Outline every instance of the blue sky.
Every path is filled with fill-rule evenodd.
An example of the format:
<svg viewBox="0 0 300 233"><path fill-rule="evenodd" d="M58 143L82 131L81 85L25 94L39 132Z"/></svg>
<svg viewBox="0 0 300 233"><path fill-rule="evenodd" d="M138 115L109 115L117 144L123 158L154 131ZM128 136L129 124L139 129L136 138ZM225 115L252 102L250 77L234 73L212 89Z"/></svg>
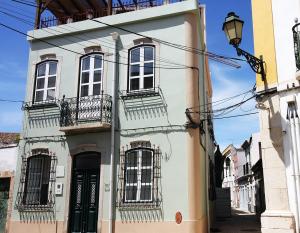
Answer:
<svg viewBox="0 0 300 233"><path fill-rule="evenodd" d="M28 54L29 46L25 37L8 30L4 28L0 27L1 36L0 39L0 99L23 100L25 93ZM236 57L235 49L229 45L222 30L222 25L228 12L233 11L237 14L245 21L243 35L244 35L241 48L253 53L253 41L251 11L251 7L250 0L245 0L241 1L235 0L204 0L200 3L206 5L207 27L207 40L208 50L218 54ZM255 82L255 75L247 63L242 62L240 70L235 68L211 61L210 66L213 83L214 100L218 100L238 94L248 90L252 88ZM249 116L229 119L215 120L214 124L215 128L216 140L220 144L222 149L227 145L232 143L238 146L253 133L259 130L257 114ZM22 116L21 103L8 103L0 101L0 131L13 132L19 132L21 129ZM29 19L33 24L34 8L13 2L10 0L1 0L0 5L0 23L4 23L19 29L24 32L33 28L8 16L1 13L1 11L7 12L11 10L17 11L20 13L15 15L24 18L29 15ZM255 112L255 101L250 101L245 105L228 115L244 114L248 112ZM241 96L241 97L215 107L220 108L236 103L250 96Z"/></svg>

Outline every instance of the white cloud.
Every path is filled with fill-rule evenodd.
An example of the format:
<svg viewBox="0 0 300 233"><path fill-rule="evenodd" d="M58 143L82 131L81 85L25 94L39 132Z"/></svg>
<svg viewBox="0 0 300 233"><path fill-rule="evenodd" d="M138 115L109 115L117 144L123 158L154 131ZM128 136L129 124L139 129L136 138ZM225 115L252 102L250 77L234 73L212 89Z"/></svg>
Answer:
<svg viewBox="0 0 300 233"><path fill-rule="evenodd" d="M255 82L255 74L245 68L239 70L226 66L214 63L211 63L210 65L212 80L213 78L213 101L223 100L223 99L246 92L252 88ZM259 130L258 119L258 115L249 115L247 116L226 119L216 120L214 125L217 143L219 143L221 149L225 148L231 143L236 146L240 146L244 140L249 139L251 134ZM258 112L255 108L255 99L252 99L228 114L222 114L218 117L223 117L235 115L246 114L250 112ZM226 107L240 102L250 97L253 94L249 93L247 95L243 95L220 104L214 104L214 110Z"/></svg>

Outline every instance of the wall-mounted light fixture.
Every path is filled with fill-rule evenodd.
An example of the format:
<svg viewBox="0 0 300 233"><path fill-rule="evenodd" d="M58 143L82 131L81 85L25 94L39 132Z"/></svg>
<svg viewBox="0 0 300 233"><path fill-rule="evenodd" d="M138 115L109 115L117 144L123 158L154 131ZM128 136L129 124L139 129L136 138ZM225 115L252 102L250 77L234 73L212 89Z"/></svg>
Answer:
<svg viewBox="0 0 300 233"><path fill-rule="evenodd" d="M229 42L229 44L233 45L236 49L238 57L239 56L244 56L252 69L255 73L261 74L261 77L264 82L266 76L265 74L263 57L258 58L243 50L239 48L239 46L242 40L242 33L244 21L239 18L234 12L230 12L225 19L222 30L224 31Z"/></svg>

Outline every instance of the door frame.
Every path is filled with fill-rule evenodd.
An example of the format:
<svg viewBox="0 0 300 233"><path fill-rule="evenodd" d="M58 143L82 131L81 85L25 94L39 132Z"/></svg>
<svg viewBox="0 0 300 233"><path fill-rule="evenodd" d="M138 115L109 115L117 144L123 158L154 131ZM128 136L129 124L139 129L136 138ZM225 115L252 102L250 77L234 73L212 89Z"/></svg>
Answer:
<svg viewBox="0 0 300 233"><path fill-rule="evenodd" d="M102 212L103 206L104 187L103 180L103 174L102 170L104 169L103 162L103 156L106 154L104 148L100 148L95 145L97 144L82 144L70 150L70 153L68 157L66 167L67 173L66 182L67 182L66 186L65 203L64 213L63 232L65 233L69 233L69 223L71 219L70 213L71 202L72 180L74 160L75 157L80 154L97 153L100 157L100 161L99 188L98 211L97 228L97 232L100 232L101 227L102 223L101 221L103 216L103 210Z"/></svg>

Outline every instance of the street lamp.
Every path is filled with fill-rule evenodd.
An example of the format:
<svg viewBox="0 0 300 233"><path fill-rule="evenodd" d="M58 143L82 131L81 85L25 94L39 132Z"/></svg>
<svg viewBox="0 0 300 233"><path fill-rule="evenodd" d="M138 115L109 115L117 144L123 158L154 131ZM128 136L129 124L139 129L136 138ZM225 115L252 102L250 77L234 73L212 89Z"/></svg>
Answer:
<svg viewBox="0 0 300 233"><path fill-rule="evenodd" d="M229 44L233 45L235 47L238 56L244 56L252 69L255 73L261 74L262 79L264 82L265 78L264 63L262 56L258 58L243 50L239 48L239 46L242 40L242 32L244 21L239 18L234 12L230 12L225 19L222 30L224 31L229 42Z"/></svg>

